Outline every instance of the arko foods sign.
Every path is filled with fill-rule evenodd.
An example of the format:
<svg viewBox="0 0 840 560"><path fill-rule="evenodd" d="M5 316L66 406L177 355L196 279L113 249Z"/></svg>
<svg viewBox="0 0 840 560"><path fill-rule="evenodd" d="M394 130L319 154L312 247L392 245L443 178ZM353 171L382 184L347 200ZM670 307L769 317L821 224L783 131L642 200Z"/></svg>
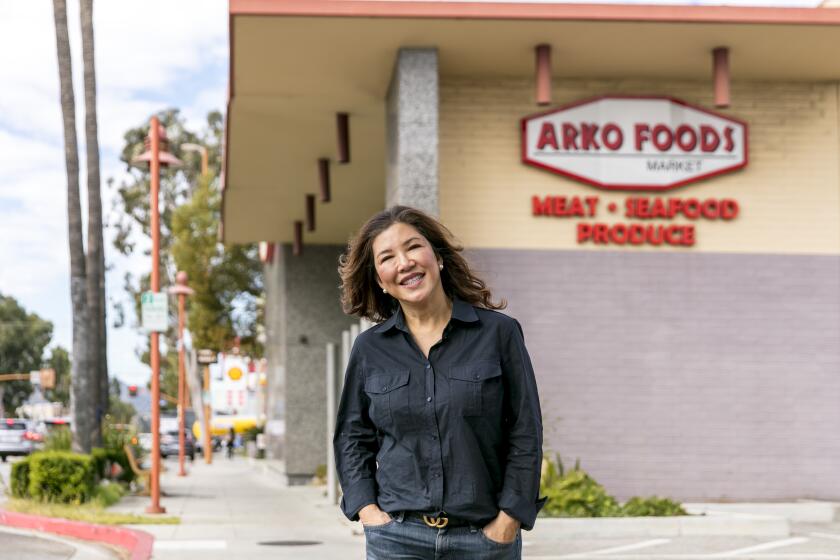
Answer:
<svg viewBox="0 0 840 560"><path fill-rule="evenodd" d="M522 119L522 159L525 164L551 171L603 189L638 191L662 191L746 167L748 159L748 132L746 123L669 97L640 97L606 96L579 102Z"/></svg>

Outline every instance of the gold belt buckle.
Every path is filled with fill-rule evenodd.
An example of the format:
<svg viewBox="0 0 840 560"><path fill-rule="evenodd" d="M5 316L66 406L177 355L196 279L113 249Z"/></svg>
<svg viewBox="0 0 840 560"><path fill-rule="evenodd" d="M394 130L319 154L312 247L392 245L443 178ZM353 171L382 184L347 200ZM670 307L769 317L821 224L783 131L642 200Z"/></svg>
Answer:
<svg viewBox="0 0 840 560"><path fill-rule="evenodd" d="M429 527L440 528L446 527L449 521L447 517L430 517L423 514L423 520Z"/></svg>

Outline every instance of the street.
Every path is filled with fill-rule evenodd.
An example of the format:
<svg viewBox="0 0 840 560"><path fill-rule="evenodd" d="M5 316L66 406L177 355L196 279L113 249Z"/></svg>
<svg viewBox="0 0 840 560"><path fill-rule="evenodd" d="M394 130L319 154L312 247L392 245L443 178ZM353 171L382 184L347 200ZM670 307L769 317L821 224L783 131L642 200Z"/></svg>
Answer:
<svg viewBox="0 0 840 560"><path fill-rule="evenodd" d="M840 523L829 525L798 525L793 535L788 538L763 539L751 537L710 537L706 536L671 538L594 539L554 540L535 529L533 538L524 538L525 549L523 557L533 560L546 560L604 558L619 560L667 560L734 559L819 560L840 560Z"/></svg>
<svg viewBox="0 0 840 560"><path fill-rule="evenodd" d="M114 549L93 543L84 542L66 538L61 538L46 534L0 527L0 558L13 560L118 560L123 556Z"/></svg>

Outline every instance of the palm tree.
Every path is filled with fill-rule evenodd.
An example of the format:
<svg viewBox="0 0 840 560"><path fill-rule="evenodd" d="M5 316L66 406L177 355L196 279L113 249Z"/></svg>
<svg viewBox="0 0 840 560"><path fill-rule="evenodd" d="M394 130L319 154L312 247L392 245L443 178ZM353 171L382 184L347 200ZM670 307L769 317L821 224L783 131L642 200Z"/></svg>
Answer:
<svg viewBox="0 0 840 560"><path fill-rule="evenodd" d="M66 0L53 0L60 87L60 98L62 111L67 185L70 266L71 270L71 293L73 332L72 350L73 356L71 372L72 379L71 402L73 445L77 451L90 452L92 445L92 435L96 429L93 396L94 388L90 382L90 336L86 286L86 261L82 233L82 221L79 192L79 165L75 121L75 103L72 81L72 68L67 23Z"/></svg>
<svg viewBox="0 0 840 560"><path fill-rule="evenodd" d="M87 161L88 221L87 273L87 297L91 330L91 367L96 385L98 421L97 426L101 425L101 418L108 411L109 389L106 343L105 271L100 183L100 171L96 101L96 86L93 25L93 0L81 0L81 22L85 110L85 134ZM96 430L95 445L101 445L101 430Z"/></svg>

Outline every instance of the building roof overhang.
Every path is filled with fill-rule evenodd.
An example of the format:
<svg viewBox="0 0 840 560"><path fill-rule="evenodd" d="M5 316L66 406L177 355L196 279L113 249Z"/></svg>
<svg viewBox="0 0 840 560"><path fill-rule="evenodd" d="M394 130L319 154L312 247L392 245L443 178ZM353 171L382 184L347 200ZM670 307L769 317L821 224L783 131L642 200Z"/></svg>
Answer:
<svg viewBox="0 0 840 560"><path fill-rule="evenodd" d="M595 78L685 79L711 82L711 49L724 45L730 49L733 81L835 81L840 79L840 46L840 9L751 8L659 5L555 4L325 0L230 0L230 73L223 197L223 235L225 242L292 241L294 221L305 219L305 193L319 193L318 158L336 159L336 112L350 113L351 164L331 166L332 202L317 204L315 232L305 232L306 243L344 243L365 218L383 207L385 195L385 99L397 50L402 47L437 47L441 76L520 78L534 76L534 46L543 42L553 46L553 80Z"/></svg>

